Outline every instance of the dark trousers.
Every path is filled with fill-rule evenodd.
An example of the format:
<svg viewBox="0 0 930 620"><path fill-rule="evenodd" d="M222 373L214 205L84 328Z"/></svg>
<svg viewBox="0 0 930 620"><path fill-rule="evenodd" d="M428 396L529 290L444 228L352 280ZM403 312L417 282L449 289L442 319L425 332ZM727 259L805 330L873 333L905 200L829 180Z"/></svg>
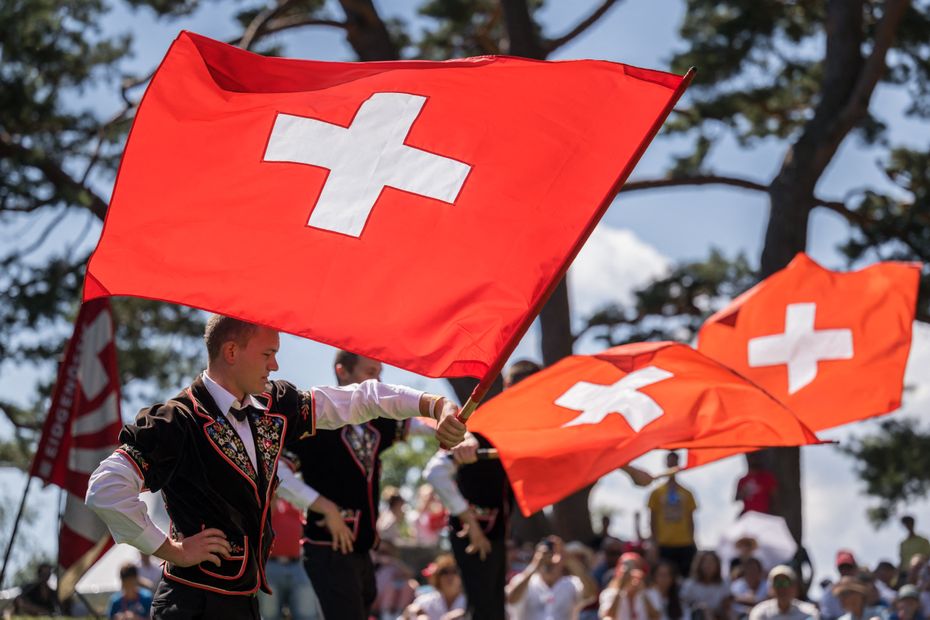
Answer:
<svg viewBox="0 0 930 620"><path fill-rule="evenodd" d="M668 561L674 564L678 569L679 574L683 579L688 577L690 572L692 562L697 552L697 546L693 545L676 547L668 546L659 546L658 549L660 558Z"/></svg>
<svg viewBox="0 0 930 620"><path fill-rule="evenodd" d="M469 543L467 538L460 538L455 534L451 534L450 541L456 561L460 570L470 616L477 620L505 620L505 589L507 567L506 546L505 540L491 540L491 553L482 561L478 554L469 554L464 551Z"/></svg>
<svg viewBox="0 0 930 620"><path fill-rule="evenodd" d="M357 551L347 554L343 554L328 547L304 545L304 566L319 600L324 619L329 620L367 620L370 608L376 598L376 590L374 570L369 551Z"/></svg>
<svg viewBox="0 0 930 620"><path fill-rule="evenodd" d="M154 595L151 611L153 620L260 620L260 614L256 595L225 595L175 582L168 578L163 578L159 583Z"/></svg>

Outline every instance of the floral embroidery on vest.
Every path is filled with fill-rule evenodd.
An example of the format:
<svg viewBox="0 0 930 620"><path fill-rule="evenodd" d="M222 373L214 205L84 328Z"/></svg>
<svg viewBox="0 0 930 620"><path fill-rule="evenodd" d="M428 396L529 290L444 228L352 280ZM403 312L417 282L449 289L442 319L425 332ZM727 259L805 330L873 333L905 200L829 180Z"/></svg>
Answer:
<svg viewBox="0 0 930 620"><path fill-rule="evenodd" d="M256 434L256 443L266 482L274 479L276 464L284 426L284 420L278 417L266 415L253 418Z"/></svg>
<svg viewBox="0 0 930 620"><path fill-rule="evenodd" d="M205 430L208 436L231 462L250 477L253 481L257 481L257 474L249 458L244 445L241 439L224 416L216 416L214 423L205 426Z"/></svg>
<svg viewBox="0 0 930 620"><path fill-rule="evenodd" d="M371 429L367 424L361 427L362 432L358 433L350 427L345 427L343 431L343 436L356 459L361 465L365 471L366 477L371 477L377 455L378 434Z"/></svg>
<svg viewBox="0 0 930 620"><path fill-rule="evenodd" d="M120 450L130 457L135 463L141 472L148 472L150 466L148 462L142 454L136 447L128 444L121 444L118 449Z"/></svg>

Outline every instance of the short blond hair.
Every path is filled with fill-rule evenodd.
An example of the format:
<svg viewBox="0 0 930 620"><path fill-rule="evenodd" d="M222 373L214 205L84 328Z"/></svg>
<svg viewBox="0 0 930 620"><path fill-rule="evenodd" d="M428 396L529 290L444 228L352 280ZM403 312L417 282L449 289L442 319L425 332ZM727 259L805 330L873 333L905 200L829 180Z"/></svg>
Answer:
<svg viewBox="0 0 930 620"><path fill-rule="evenodd" d="M204 334L204 339L206 346L209 360L215 360L219 355L222 347L226 342L233 341L244 347L255 331L256 325L248 322L218 314L213 314L207 321Z"/></svg>

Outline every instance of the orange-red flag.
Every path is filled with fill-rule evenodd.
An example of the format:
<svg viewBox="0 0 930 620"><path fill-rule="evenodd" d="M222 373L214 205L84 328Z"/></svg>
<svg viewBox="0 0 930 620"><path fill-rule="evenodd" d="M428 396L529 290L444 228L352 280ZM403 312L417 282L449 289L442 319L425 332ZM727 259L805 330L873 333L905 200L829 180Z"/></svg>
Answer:
<svg viewBox="0 0 930 620"><path fill-rule="evenodd" d="M469 423L469 428L486 436L497 448L522 511L527 515L597 480L601 476L653 449L785 446L814 443L818 440L787 408L758 387L725 366L678 342L625 344L592 356L571 356L519 383L480 407Z"/></svg>
<svg viewBox="0 0 930 620"><path fill-rule="evenodd" d="M784 269L767 278L707 320L699 332L699 351L751 379L785 404L812 430L818 431L892 411L900 407L904 373L910 347L920 270L919 263L879 263L856 272L840 273L825 269L802 252ZM738 453L738 451L706 451L689 455L689 466L697 465Z"/></svg>

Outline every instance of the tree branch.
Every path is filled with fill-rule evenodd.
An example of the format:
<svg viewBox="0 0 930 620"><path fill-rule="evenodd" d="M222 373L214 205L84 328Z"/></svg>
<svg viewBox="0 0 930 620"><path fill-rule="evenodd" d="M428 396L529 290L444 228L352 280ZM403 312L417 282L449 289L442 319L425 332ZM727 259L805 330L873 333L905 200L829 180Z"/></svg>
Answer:
<svg viewBox="0 0 930 620"><path fill-rule="evenodd" d="M550 54L559 48L568 43L583 33L592 26L620 0L604 0L589 16L578 23L577 25L562 36L547 40L544 45Z"/></svg>
<svg viewBox="0 0 930 620"><path fill-rule="evenodd" d="M246 50L250 50L252 46L257 40L264 27L267 23L287 9L293 4L294 0L277 0L274 6L268 7L261 11L254 17L246 28L239 40L237 46Z"/></svg>
<svg viewBox="0 0 930 620"><path fill-rule="evenodd" d="M323 26L346 29L348 25L344 22L334 20L310 18L301 16L289 16L274 19L267 23L262 32L263 35L268 35L296 28L310 26Z"/></svg>
<svg viewBox="0 0 930 620"><path fill-rule="evenodd" d="M107 203L89 188L73 178L56 162L44 157L38 157L28 149L15 142L8 135L0 134L0 156L13 157L19 159L24 165L31 166L41 171L48 181L60 190L73 192L78 198L76 204L86 208L102 221L106 217Z"/></svg>
<svg viewBox="0 0 930 620"><path fill-rule="evenodd" d="M629 192L660 188L705 185L724 185L757 191L768 192L768 186L748 179L716 175L700 175L693 176L652 179L628 182L618 191L623 192Z"/></svg>
<svg viewBox="0 0 930 620"><path fill-rule="evenodd" d="M698 176L691 176L642 180L628 182L620 189L619 193L665 188L710 185L721 185L761 192L768 193L770 189L768 185L747 179L718 175L700 175ZM840 215L850 223L862 228L869 224L867 218L849 209L844 201L827 200L814 196L814 206L822 207Z"/></svg>
<svg viewBox="0 0 930 620"><path fill-rule="evenodd" d="M884 3L884 13L877 27L872 50L862 67L846 104L837 116L834 125L841 132L848 131L862 119L867 112L871 95L886 69L886 55L894 41L904 15L910 4L910 0L889 0Z"/></svg>

